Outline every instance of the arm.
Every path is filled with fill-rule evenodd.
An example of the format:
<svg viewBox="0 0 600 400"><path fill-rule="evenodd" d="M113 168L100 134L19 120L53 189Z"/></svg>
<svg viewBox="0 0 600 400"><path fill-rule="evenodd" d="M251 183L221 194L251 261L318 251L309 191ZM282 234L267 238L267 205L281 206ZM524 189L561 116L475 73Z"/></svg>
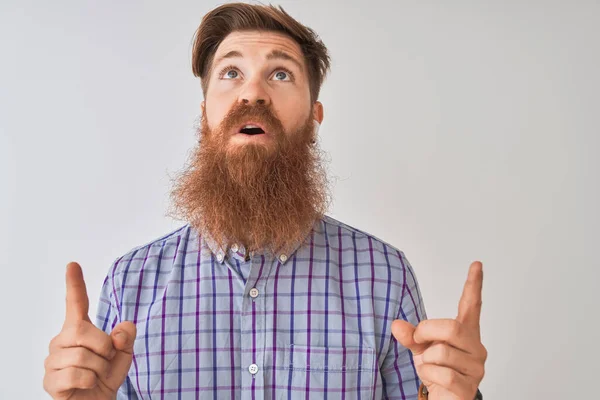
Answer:
<svg viewBox="0 0 600 400"><path fill-rule="evenodd" d="M421 383L417 374L412 354L408 349L404 347L392 336L389 347L381 368L381 372L383 388L383 399L416 399L418 391ZM403 285L401 293L401 301L394 319L402 319L416 325L421 321L427 318L426 313L417 280L412 267L402 252L400 252L400 258L403 270Z"/></svg>
<svg viewBox="0 0 600 400"><path fill-rule="evenodd" d="M111 267L108 274L105 279L101 290L95 323L98 328L110 335L111 332L116 325L121 322L120 307L118 304L118 299L115 298L115 293L120 293L115 288L113 280L113 273L119 260L116 260ZM118 390L116 400L139 400L129 376L127 376L125 380Z"/></svg>

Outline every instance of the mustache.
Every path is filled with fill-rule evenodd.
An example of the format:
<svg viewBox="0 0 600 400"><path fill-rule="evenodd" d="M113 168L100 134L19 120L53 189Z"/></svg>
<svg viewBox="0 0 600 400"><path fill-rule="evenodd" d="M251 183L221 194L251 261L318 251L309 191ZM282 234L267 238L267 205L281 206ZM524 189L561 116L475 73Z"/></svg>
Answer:
<svg viewBox="0 0 600 400"><path fill-rule="evenodd" d="M243 123L249 120L253 120L264 125L267 131L276 135L279 135L283 133L284 129L282 122L276 117L270 105L261 104L249 105L242 103L238 103L233 106L223 119L220 127L220 131L226 134Z"/></svg>

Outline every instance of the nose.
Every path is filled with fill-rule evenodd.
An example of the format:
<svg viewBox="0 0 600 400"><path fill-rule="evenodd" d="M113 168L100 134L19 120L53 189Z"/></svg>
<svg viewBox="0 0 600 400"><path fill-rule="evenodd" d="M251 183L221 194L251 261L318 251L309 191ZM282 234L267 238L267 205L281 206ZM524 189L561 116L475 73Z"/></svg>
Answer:
<svg viewBox="0 0 600 400"><path fill-rule="evenodd" d="M266 104L266 100L265 99L257 98L255 102L256 104L260 104L262 105ZM242 99L242 100L244 104L251 104L251 101L248 99L244 99L246 98Z"/></svg>
<svg viewBox="0 0 600 400"><path fill-rule="evenodd" d="M239 101L247 105L270 105L271 101L270 97L263 85L258 79L254 79L256 80L248 81L240 93L239 97Z"/></svg>

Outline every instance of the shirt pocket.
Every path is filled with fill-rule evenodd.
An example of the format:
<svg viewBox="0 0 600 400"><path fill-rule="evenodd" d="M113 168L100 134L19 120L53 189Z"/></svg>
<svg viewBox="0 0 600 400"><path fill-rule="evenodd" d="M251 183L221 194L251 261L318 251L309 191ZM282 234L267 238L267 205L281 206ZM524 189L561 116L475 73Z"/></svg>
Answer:
<svg viewBox="0 0 600 400"><path fill-rule="evenodd" d="M284 367L288 372L287 388L293 392L292 399L297 394L301 394L303 399L308 390L309 398L324 398L326 392L328 400L343 398L347 400L358 399L372 399L375 374L375 354L374 349L367 347L333 347L311 346L292 344L285 350Z"/></svg>

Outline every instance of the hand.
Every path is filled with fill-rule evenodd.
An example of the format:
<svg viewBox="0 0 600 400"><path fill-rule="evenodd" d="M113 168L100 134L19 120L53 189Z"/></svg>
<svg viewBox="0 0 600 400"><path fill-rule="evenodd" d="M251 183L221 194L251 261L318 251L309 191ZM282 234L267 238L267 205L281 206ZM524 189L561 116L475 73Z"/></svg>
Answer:
<svg viewBox="0 0 600 400"><path fill-rule="evenodd" d="M117 391L124 381L132 362L133 346L136 334L136 326L131 322L125 321L115 326L110 336L93 325L88 316L89 302L81 269L77 263L72 262L67 265L66 278L66 316L61 332L50 342L49 355L45 360L44 388L55 400L67 400L92 399L96 400L115 399Z"/></svg>
<svg viewBox="0 0 600 400"><path fill-rule="evenodd" d="M392 323L392 333L401 344L412 352L417 374L429 392L428 400L474 400L480 383L484 376L484 365L487 358L487 351L481 342L480 333L480 316L481 312L483 275L482 264L477 261L471 264L469 272L458 307L458 315L456 319L438 319L421 321L416 328L405 320L397 320Z"/></svg>

